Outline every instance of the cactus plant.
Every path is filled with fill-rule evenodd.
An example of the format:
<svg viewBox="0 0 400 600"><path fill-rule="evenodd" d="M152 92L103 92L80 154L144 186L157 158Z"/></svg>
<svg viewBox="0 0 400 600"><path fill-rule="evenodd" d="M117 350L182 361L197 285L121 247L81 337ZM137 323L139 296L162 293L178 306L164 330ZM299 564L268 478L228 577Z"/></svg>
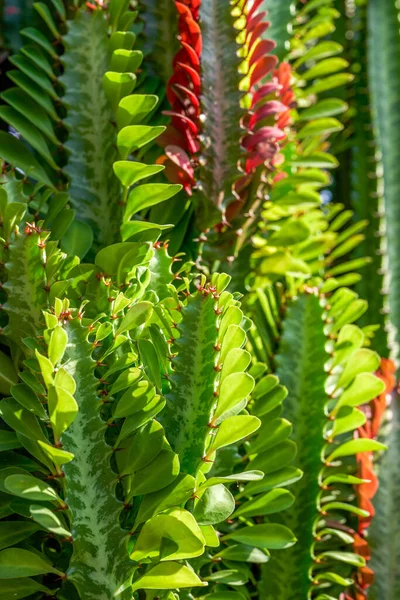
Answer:
<svg viewBox="0 0 400 600"><path fill-rule="evenodd" d="M366 180L363 165L378 157L373 145L364 153L364 140L381 148L387 198L391 322L396 324L394 207L394 128L387 133L388 107L379 92L377 58L370 56L371 71L353 69L345 54L350 46L361 61L368 40L373 54L379 30L395 39L395 3L386 10L369 0L369 31L363 4L354 9L331 0L276 1L272 0L92 0L46 0L34 4L37 22L23 28L6 65L7 80L0 92L0 254L0 574L2 598L27 598L159 600L247 600L254 598L317 600L366 599L368 591L393 597L396 577L384 577L385 512L393 509L397 419L389 436L392 408L386 399L395 385L394 364L389 358L381 300L380 244L372 236L379 214L368 224L373 183ZM373 111L355 116L352 93L371 82ZM352 198L331 198L335 169L353 191ZM346 140L355 140L350 174L336 158ZM354 33L345 48L337 41L346 26ZM381 490L377 494L376 458L380 463ZM377 584L371 586L373 569L377 570ZM368 127L373 117L378 134Z"/></svg>

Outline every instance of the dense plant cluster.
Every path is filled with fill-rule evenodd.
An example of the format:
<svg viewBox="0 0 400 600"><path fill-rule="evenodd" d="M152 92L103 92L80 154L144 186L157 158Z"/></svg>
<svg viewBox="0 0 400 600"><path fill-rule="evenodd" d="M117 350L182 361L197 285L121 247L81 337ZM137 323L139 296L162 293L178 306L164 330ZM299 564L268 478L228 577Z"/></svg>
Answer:
<svg viewBox="0 0 400 600"><path fill-rule="evenodd" d="M400 45L398 2L391 0L46 0L32 4L19 0L2 8L0 134L0 599L120 600L396 600L400 594L398 505L400 498L397 368L400 327L398 246Z"/></svg>

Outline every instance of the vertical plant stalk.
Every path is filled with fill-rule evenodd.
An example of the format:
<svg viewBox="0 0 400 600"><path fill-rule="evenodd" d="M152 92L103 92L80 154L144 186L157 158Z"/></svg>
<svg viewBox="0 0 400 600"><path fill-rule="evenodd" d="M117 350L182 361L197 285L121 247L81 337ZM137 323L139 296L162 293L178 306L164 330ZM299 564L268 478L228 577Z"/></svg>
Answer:
<svg viewBox="0 0 400 600"><path fill-rule="evenodd" d="M326 340L322 326L323 309L318 298L312 295L303 295L289 308L284 321L282 338L277 357L277 373L284 386L288 388L289 396L286 402L284 417L294 424L294 439L298 447L296 466L303 471L303 477L294 486L295 502L292 509L283 513L284 523L295 532L298 543L281 556L277 555L272 558L271 566L266 565L264 576L264 592L267 598L284 598L290 600L307 593L310 584L309 573L314 565L312 549L314 542L314 524L318 517L316 502L320 492L318 473L321 468L321 455L325 442L323 435L323 430L326 419L323 407L328 399L324 388L325 380L324 366L329 357L324 348ZM284 566L287 560L291 565L290 573ZM268 583L269 577L273 577L273 583Z"/></svg>
<svg viewBox="0 0 400 600"><path fill-rule="evenodd" d="M397 106L400 89L400 51L399 12L397 5L389 0L371 0L368 4L368 28L369 44L368 53L369 75L374 123L377 133L378 147L382 154L385 210L389 276L388 287L388 295L390 314L389 346L392 358L398 363L399 357L400 329L400 263L398 245L400 230L400 207L398 201L400 193L400 161L398 141L396 133L400 127L400 116ZM400 595L400 571L398 567L400 556L399 532L394 531L398 522L397 513L400 500L400 476L398 466L398 458L400 450L400 406L398 393L395 393L389 408L390 423L387 428L385 437L389 446L389 450L383 459L379 471L379 490L375 500L376 513L371 532L371 546L373 553L372 565L375 570L375 582L370 592L371 599L385 598L393 600Z"/></svg>
<svg viewBox="0 0 400 600"><path fill-rule="evenodd" d="M258 3L252 4L246 1L219 4L207 0L201 3L194 2L186 4L177 1L181 47L174 60L174 72L168 84L167 92L171 105L172 124L161 138L166 153L162 160L171 181L181 182L197 208L197 224L202 233L200 242L210 238L208 263L223 259L230 264L250 237L265 193L265 184L268 172L274 168L274 160L279 148L278 142L285 137L285 133L275 126L275 121L285 108L277 99L278 84L272 81L263 85L278 60L270 54L275 45L272 40L262 39L269 25ZM213 257L213 245L218 248Z"/></svg>
<svg viewBox="0 0 400 600"><path fill-rule="evenodd" d="M357 487L358 506L369 512L369 517L360 516L358 520L357 535L355 534L354 551L364 557L368 562L366 566L360 568L357 573L354 595L357 600L366 600L369 596L368 590L374 581L375 573L371 566L376 560L371 561L371 549L369 543L369 532L375 516L375 509L373 503L375 496L379 490L379 480L377 474L377 468L374 464L374 454L365 452L356 456L358 467L358 477L365 481ZM395 377L395 365L391 360L383 358L377 375L385 382L384 392L363 408L367 418L366 423L359 428L355 434L356 438L376 439L378 438L387 406L388 395L392 393L396 382ZM372 558L375 559L375 553Z"/></svg>
<svg viewBox="0 0 400 600"><path fill-rule="evenodd" d="M79 10L73 21L68 21L68 32L63 38L65 52L62 57L64 71L60 79L65 88L63 100L68 112L64 123L68 129L68 137L65 146L69 152L68 163L64 170L70 179L69 192L72 204L76 210L78 218L90 224L97 233L96 248L102 247L113 243L118 237L118 230L122 219L118 179L113 172L113 163L116 159L116 132L113 124L114 116L110 102L106 95L103 84L103 76L109 69L110 60L108 43L107 25L103 12L97 9L91 13L85 10Z"/></svg>
<svg viewBox="0 0 400 600"><path fill-rule="evenodd" d="M368 5L368 27L369 43L368 52L369 76L374 123L377 132L378 148L382 154L387 244L390 276L389 281L389 306L394 330L389 337L389 346L393 357L397 359L400 340L400 293L400 261L398 249L398 241L400 233L400 210L398 199L400 192L400 166L398 144L396 133L400 126L400 114L396 109L400 88L400 36L398 23L399 11L395 3L390 0L371 0Z"/></svg>
<svg viewBox="0 0 400 600"><path fill-rule="evenodd" d="M378 159L371 113L368 75L366 6L359 6L352 20L355 38L352 44L352 60L360 68L355 74L354 83L351 90L354 95L352 101L356 114L353 120L354 132L350 140L351 167L351 206L355 212L356 221L364 220L368 223L364 231L365 238L353 253L355 259L364 256L370 257L370 262L363 270L364 275L356 287L357 292L368 301L369 309L360 323L364 325L380 325L374 336L374 347L383 357L388 355L387 324L387 306L385 273L387 278L387 244L385 233L387 227L383 202L383 183L381 169Z"/></svg>
<svg viewBox="0 0 400 600"><path fill-rule="evenodd" d="M352 439L352 432L367 419L357 407L384 391L384 383L371 373L379 366L379 357L372 351L361 347L365 336L352 323L366 307L362 300L358 309L343 312L341 308L350 290L340 289L327 299L315 287L300 294L290 305L284 322L282 339L277 356L278 372L289 393L284 415L292 419L294 426L293 437L298 446L297 464L304 472L303 479L296 483L294 490L299 500L282 513L282 521L294 531L300 542L287 551L285 565L283 556L274 555L269 563L263 567L262 591L266 598L293 600L300 595L313 599L326 592L331 598L339 598L342 590L352 584L354 567L363 568L366 560L354 552L348 552L348 545L354 543L351 514L367 518L370 513L354 504L353 487L363 481L354 475L355 466L349 458L360 452L378 450L385 447L374 440ZM269 580L277 574L283 574L271 584ZM357 390L363 390L358 397Z"/></svg>
<svg viewBox="0 0 400 600"><path fill-rule="evenodd" d="M133 567L129 563L127 546L128 534L121 529L119 519L124 504L116 499L117 474L112 472L111 465L112 447L107 445L104 439L108 424L100 418L100 410L102 403L99 394L99 382L94 373L96 362L92 357L93 345L88 340L88 329L76 318L66 322L64 329L68 336L68 343L65 355L65 368L77 384L75 394L79 408L77 416L62 437L63 448L74 454L75 459L64 466L66 481L66 500L72 515L73 552L67 575L68 579L75 584L82 598L108 600L125 581Z"/></svg>

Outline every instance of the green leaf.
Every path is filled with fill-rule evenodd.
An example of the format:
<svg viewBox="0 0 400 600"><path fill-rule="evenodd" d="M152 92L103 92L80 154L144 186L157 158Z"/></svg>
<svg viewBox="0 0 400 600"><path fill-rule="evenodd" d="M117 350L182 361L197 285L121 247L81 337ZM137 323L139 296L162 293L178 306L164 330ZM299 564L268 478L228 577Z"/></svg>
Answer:
<svg viewBox="0 0 400 600"><path fill-rule="evenodd" d="M265 476L261 481L249 483L246 487L246 494L252 495L253 494L262 493L274 488L278 487L291 485L301 479L303 475L302 471L294 467L284 467L286 468L279 469Z"/></svg>
<svg viewBox="0 0 400 600"><path fill-rule="evenodd" d="M53 573L59 576L63 576L63 573L52 567L50 563L39 555L30 551L18 548L10 548L0 552L0 579L12 579L20 577L27 577L45 574L49 573Z"/></svg>
<svg viewBox="0 0 400 600"><path fill-rule="evenodd" d="M118 402L114 412L114 417L116 418L127 417L143 409L153 401L155 396L155 390L148 380L143 380L131 387L126 391ZM123 385L123 382L126 378L129 371L121 374L115 384L119 381L120 385Z"/></svg>
<svg viewBox="0 0 400 600"><path fill-rule="evenodd" d="M128 499L132 497L155 492L168 485L178 476L180 469L179 459L178 455L168 449L163 449L150 464L132 474Z"/></svg>
<svg viewBox="0 0 400 600"><path fill-rule="evenodd" d="M72 453L60 449L43 442L40 440L38 440L38 444L43 453L56 465L60 467L61 466L73 460L74 456Z"/></svg>
<svg viewBox="0 0 400 600"><path fill-rule="evenodd" d="M205 539L205 545L208 547L214 548L218 548L220 544L218 535L213 526L209 525L207 526L200 526L200 528L202 532Z"/></svg>
<svg viewBox="0 0 400 600"><path fill-rule="evenodd" d="M0 452L16 449L21 447L21 443L19 441L17 436L14 432L10 431L0 430Z"/></svg>
<svg viewBox="0 0 400 600"><path fill-rule="evenodd" d="M348 107L347 103L342 100L334 98L328 98L320 101L316 104L312 106L301 111L299 116L299 120L310 120L329 117L342 113L346 111Z"/></svg>
<svg viewBox="0 0 400 600"><path fill-rule="evenodd" d="M143 179L158 173L164 169L164 166L160 165L145 165L141 163L132 161L116 161L113 165L114 172L124 187L130 187Z"/></svg>
<svg viewBox="0 0 400 600"><path fill-rule="evenodd" d="M32 517L34 521L47 530L54 534L69 538L71 534L65 527L60 519L55 512L46 507L39 505L32 504L29 508Z"/></svg>
<svg viewBox="0 0 400 600"><path fill-rule="evenodd" d="M36 127L52 142L57 145L59 143L54 131L54 127L52 122L45 110L40 107L31 97L22 90L18 88L11 88L2 94L2 98Z"/></svg>
<svg viewBox="0 0 400 600"><path fill-rule="evenodd" d="M113 29L118 29L119 21L121 17L126 10L128 10L129 4L129 0L113 0L110 4L110 22Z"/></svg>
<svg viewBox="0 0 400 600"><path fill-rule="evenodd" d="M122 73L135 73L140 66L142 62L143 58L143 53L138 50L130 50L122 48L114 50L112 54L110 68L111 71Z"/></svg>
<svg viewBox="0 0 400 600"><path fill-rule="evenodd" d="M385 445L375 440L366 438L357 438L344 443L339 446L327 457L326 462L329 463L338 458L352 455L363 452L375 452L385 450L388 448Z"/></svg>
<svg viewBox="0 0 400 600"><path fill-rule="evenodd" d="M171 562L169 563L160 563L151 569L143 576L133 583L132 591L143 589L178 589L192 587L206 586L207 584L201 581L192 569L178 563Z"/></svg>
<svg viewBox="0 0 400 600"><path fill-rule="evenodd" d="M228 569L224 570L217 571L205 577L205 581L209 581L214 582L218 584L228 584L234 586L238 586L247 584L248 578L248 572L243 569Z"/></svg>
<svg viewBox="0 0 400 600"><path fill-rule="evenodd" d="M79 409L76 401L70 393L61 387L54 385L49 388L48 395L48 405L50 421L53 427L55 436L59 439L62 434L72 423L76 417Z"/></svg>
<svg viewBox="0 0 400 600"><path fill-rule="evenodd" d="M166 401L156 394L143 408L135 412L126 419L121 429L117 442L117 445L134 431L144 425L165 408Z"/></svg>
<svg viewBox="0 0 400 600"><path fill-rule="evenodd" d="M80 221L74 220L68 228L67 232L62 237L60 244L61 249L69 255L67 256L77 256L80 258L84 257L90 249L93 243L93 232L90 226Z"/></svg>
<svg viewBox="0 0 400 600"><path fill-rule="evenodd" d="M289 464L294 458L297 452L296 444L291 440L287 440L279 444L266 451L259 454L249 463L248 468L251 469L258 469L267 474L279 469Z"/></svg>
<svg viewBox="0 0 400 600"><path fill-rule="evenodd" d="M128 220L135 214L145 209L158 204L174 196L182 189L182 185L160 184L143 184L133 189L130 193L128 199L124 217L124 220Z"/></svg>
<svg viewBox="0 0 400 600"><path fill-rule="evenodd" d="M62 358L64 354L68 341L68 336L66 332L62 326L57 326L52 330L48 347L48 355L50 360L54 367L55 367Z"/></svg>
<svg viewBox="0 0 400 600"><path fill-rule="evenodd" d="M347 324L342 327L339 333L335 347L335 353L333 363L333 365L337 365L345 361L346 358L350 356L357 349L361 347L364 343L365 336L361 329L355 325Z"/></svg>
<svg viewBox="0 0 400 600"><path fill-rule="evenodd" d="M236 442L254 433L260 426L261 422L257 417L248 415L242 416L232 416L223 421L219 427L215 436L213 439L211 444L207 451L208 456L218 449Z"/></svg>
<svg viewBox="0 0 400 600"><path fill-rule="evenodd" d="M213 416L213 422L216 423L222 419L224 414L250 395L254 387L254 379L247 373L240 372L230 374L222 381L217 407Z"/></svg>
<svg viewBox="0 0 400 600"><path fill-rule="evenodd" d="M235 501L230 491L222 484L218 484L211 487L206 488L200 499L196 503L193 513L197 521L201 525L213 525L225 520L232 514L235 508Z"/></svg>
<svg viewBox="0 0 400 600"><path fill-rule="evenodd" d="M208 594L204 597L201 598L205 598L208 600L246 600L244 595L243 594L236 592L224 591L222 592L218 592L210 594Z"/></svg>
<svg viewBox="0 0 400 600"><path fill-rule="evenodd" d="M343 371L340 376L336 385L337 388L344 388L349 385L356 376L357 375L364 372L373 373L378 370L380 363L380 356L375 352L366 348L356 349L347 362Z"/></svg>
<svg viewBox="0 0 400 600"><path fill-rule="evenodd" d="M19 87L23 90L46 111L49 116L55 120L57 120L57 114L50 98L46 93L43 93L43 88L32 80L31 77L22 71L13 70L8 72L8 77Z"/></svg>
<svg viewBox="0 0 400 600"><path fill-rule="evenodd" d="M220 552L215 555L215 558L219 558L227 560L243 562L248 562L258 564L262 564L268 562L269 558L269 554L257 548L251 546L247 546L242 544L236 544L229 546Z"/></svg>
<svg viewBox="0 0 400 600"><path fill-rule="evenodd" d="M330 559L335 560L361 568L366 565L365 559L361 556L357 554L349 552L328 551L316 556L316 559L323 560Z"/></svg>
<svg viewBox="0 0 400 600"><path fill-rule="evenodd" d="M136 367L134 367L122 371L113 384L110 390L110 394L113 395L129 387L139 381L142 377L142 373L140 369ZM148 387L148 382L147 382L138 387Z"/></svg>
<svg viewBox="0 0 400 600"><path fill-rule="evenodd" d="M160 225L160 224L137 220L138 221L129 221L124 223L121 227L121 237L123 241L130 240L135 240L139 241L140 235L145 234L149 231L153 232L157 232L157 236L159 236L159 232L165 231L166 230L171 229L175 226L172 224Z"/></svg>
<svg viewBox="0 0 400 600"><path fill-rule="evenodd" d="M119 103L122 98L129 95L133 91L136 81L136 77L134 73L123 73L108 71L103 75L103 82L105 93L114 111L116 111Z"/></svg>
<svg viewBox="0 0 400 600"><path fill-rule="evenodd" d="M54 187L47 174L33 155L16 137L1 131L0 134L0 156L4 161L8 162L17 168L22 170L27 176L31 177L40 183L42 183L54 189Z"/></svg>
<svg viewBox="0 0 400 600"><path fill-rule="evenodd" d="M201 530L192 514L185 510L179 508L175 508L154 517L145 523L139 534L135 544L134 549L129 558L137 562L141 562L150 560L154 561L177 560L192 558L199 556L204 552L205 540ZM168 545L164 543L167 539L172 542L170 550L168 552Z"/></svg>
<svg viewBox="0 0 400 600"><path fill-rule="evenodd" d="M268 239L268 245L277 247L282 246L286 247L294 245L303 242L310 236L311 232L308 226L300 220L288 220L281 226L279 230L272 233Z"/></svg>
<svg viewBox="0 0 400 600"><path fill-rule="evenodd" d="M268 523L265 524L250 526L238 529L234 532L224 536L222 540L234 540L258 548L265 549L282 549L290 547L297 541L292 532L285 526L277 524Z"/></svg>
<svg viewBox="0 0 400 600"><path fill-rule="evenodd" d="M4 352L0 351L0 393L5 396L10 395L11 386L18 383L18 376L12 361Z"/></svg>
<svg viewBox="0 0 400 600"><path fill-rule="evenodd" d="M195 486L195 479L190 475L181 473L176 477L172 483L160 490L149 494L144 497L140 506L136 521L136 525L147 520L154 515L171 507L182 505L194 494Z"/></svg>
<svg viewBox="0 0 400 600"><path fill-rule="evenodd" d="M314 152L314 153L301 156L295 159L290 161L290 165L297 167L308 167L326 169L330 169L338 167L339 163L337 159L332 155L325 152Z"/></svg>
<svg viewBox="0 0 400 600"><path fill-rule="evenodd" d="M251 517L273 514L289 508L293 504L295 497L288 490L277 488L254 499L248 501L239 506L235 511L232 518L236 518L240 516L248 518Z"/></svg>
<svg viewBox="0 0 400 600"><path fill-rule="evenodd" d="M233 349L238 349L242 347L245 343L246 339L246 335L244 329L237 325L231 324L227 329L221 344L220 362L224 363L229 352Z"/></svg>
<svg viewBox="0 0 400 600"><path fill-rule="evenodd" d="M348 67L349 63L344 59L339 57L329 58L320 61L302 74L302 78L308 81L313 79L340 71Z"/></svg>
<svg viewBox="0 0 400 600"><path fill-rule="evenodd" d="M329 502L323 505L323 509L327 514L330 511L344 511L352 513L364 518L369 517L370 515L369 511L360 508L354 505L342 502Z"/></svg>
<svg viewBox="0 0 400 600"><path fill-rule="evenodd" d="M248 471L240 473L235 473L231 475L223 476L217 476L211 477L205 481L201 485L201 489L215 485L221 483L228 484L236 482L241 482L258 481L263 479L263 472L254 470L255 471Z"/></svg>
<svg viewBox="0 0 400 600"><path fill-rule="evenodd" d="M339 398L337 403L331 414L335 417L342 406L357 406L370 401L377 397L384 392L385 388L384 382L373 374L364 372L356 375L353 381L344 391Z"/></svg>
<svg viewBox="0 0 400 600"><path fill-rule="evenodd" d="M24 540L39 529L37 525L29 521L0 521L0 550L14 545Z"/></svg>
<svg viewBox="0 0 400 600"><path fill-rule="evenodd" d="M46 594L52 594L51 590L34 580L27 577L6 579L2 581L2 592L5 597L15 600L19 600L26 597L39 592Z"/></svg>
<svg viewBox="0 0 400 600"><path fill-rule="evenodd" d="M37 417L13 399L12 398L0 400L0 413L5 422L13 429L34 441L39 440L46 442L47 440L36 418Z"/></svg>
<svg viewBox="0 0 400 600"><path fill-rule="evenodd" d="M109 49L111 53L118 49L124 49L131 50L135 42L136 38L135 32L127 31L117 31L112 33L109 42Z"/></svg>
<svg viewBox="0 0 400 600"><path fill-rule="evenodd" d="M124 98L120 101L116 114L117 125L119 130L127 126L139 123L155 108L158 102L157 96L151 95L146 95L134 94L136 95L131 95Z"/></svg>
<svg viewBox="0 0 400 600"><path fill-rule="evenodd" d="M38 13L46 24L53 35L57 40L59 36L59 33L57 28L51 15L49 8L42 2L37 2L32 5Z"/></svg>
<svg viewBox="0 0 400 600"><path fill-rule="evenodd" d="M151 340L142 339L138 340L138 344L139 354L145 370L148 376L152 381L157 388L158 391L161 391L161 371L158 357L157 352Z"/></svg>
<svg viewBox="0 0 400 600"><path fill-rule="evenodd" d="M54 380L54 384L58 387L60 387L64 389L72 395L76 392L76 385L75 381L72 376L68 373L64 367L57 368L57 371Z"/></svg>
<svg viewBox="0 0 400 600"><path fill-rule="evenodd" d="M260 272L266 275L270 274L281 275L287 275L295 277L306 278L311 274L310 268L305 261L298 259L283 251L279 251L264 259L263 259L260 265Z"/></svg>
<svg viewBox="0 0 400 600"><path fill-rule="evenodd" d="M299 139L303 139L309 136L317 136L322 135L326 136L332 133L340 131L345 127L337 119L330 117L326 117L310 121L305 125L301 128L297 134Z"/></svg>
<svg viewBox="0 0 400 600"><path fill-rule="evenodd" d="M344 433L355 430L364 425L366 421L366 417L365 413L355 408L344 406L339 411L335 420L327 424L326 431L326 437L332 438Z"/></svg>
<svg viewBox="0 0 400 600"><path fill-rule="evenodd" d="M30 85L28 90L26 85L22 88L33 98L31 91L34 89L41 88L41 94L56 101L61 101L53 87L52 83L42 70L36 66L27 58L21 55L16 55L11 57L10 58L10 62L18 68L26 77L30 79L34 86ZM39 101L38 103L40 107L43 104Z"/></svg>
<svg viewBox="0 0 400 600"><path fill-rule="evenodd" d="M49 389L53 384L54 367L51 361L45 356L38 352L38 350L35 350L35 355L38 362L40 370L42 377L47 389Z"/></svg>
<svg viewBox="0 0 400 600"><path fill-rule="evenodd" d="M21 54L26 56L29 60L45 73L51 80L55 80L56 78L49 60L48 56L44 55L41 49L35 44L28 44L23 46L22 46L20 50Z"/></svg>
<svg viewBox="0 0 400 600"><path fill-rule="evenodd" d="M324 40L312 47L299 58L296 62L296 68L300 65L312 59L319 59L326 58L335 54L339 54L343 51L343 47L338 43L334 41L329 40L328 42Z"/></svg>
<svg viewBox="0 0 400 600"><path fill-rule="evenodd" d="M339 73L334 75L333 75L317 80L317 82L310 86L307 91L309 96L323 92L333 89L337 87L344 86L354 80L354 75L347 73Z"/></svg>
<svg viewBox="0 0 400 600"><path fill-rule="evenodd" d="M234 348L228 352L224 361L221 373L221 382L229 375L235 373L241 372L246 370L249 366L251 361L251 355L248 351L241 348Z"/></svg>
<svg viewBox="0 0 400 600"><path fill-rule="evenodd" d="M146 301L144 301L136 304L131 308L129 310L123 318L116 332L116 336L117 335L136 328L146 324L147 321L151 318L153 311L153 307L151 303Z"/></svg>
<svg viewBox="0 0 400 600"><path fill-rule="evenodd" d="M353 584L353 579L349 578L345 578L336 573L328 572L320 572L315 578L315 583L317 584L320 582L327 581L338 584L342 586L346 587Z"/></svg>
<svg viewBox="0 0 400 600"><path fill-rule="evenodd" d="M122 158L125 159L132 153L155 139L165 131L165 126L159 126L135 125L131 125L125 127L119 131L117 138L117 144L119 152Z"/></svg>
<svg viewBox="0 0 400 600"><path fill-rule="evenodd" d="M292 431L292 424L287 420L278 418L263 423L259 431L256 439L251 441L250 452L252 454L261 452L276 445L289 437Z"/></svg>
<svg viewBox="0 0 400 600"><path fill-rule="evenodd" d="M6 478L4 484L7 491L12 494L25 499L39 501L61 502L60 498L52 487L43 481L31 475L25 475L17 474L15 475L11 475Z"/></svg>
<svg viewBox="0 0 400 600"><path fill-rule="evenodd" d="M164 441L164 431L161 425L157 421L152 420L137 431L133 437L125 441L119 446L117 454L117 462L120 474L123 475L135 472L145 467L155 459L162 449Z"/></svg>
<svg viewBox="0 0 400 600"><path fill-rule="evenodd" d="M18 384L11 387L11 393L14 399L25 408L42 419L47 419L47 415L45 409L33 390L25 384Z"/></svg>
<svg viewBox="0 0 400 600"><path fill-rule="evenodd" d="M58 167L53 158L47 143L39 130L32 123L16 110L10 106L4 105L0 107L0 117L20 133L23 138L40 154L53 169L58 170Z"/></svg>
<svg viewBox="0 0 400 600"><path fill-rule="evenodd" d="M63 0L50 0L54 8L60 17L62 21L64 21L66 17L66 10L62 1Z"/></svg>
<svg viewBox="0 0 400 600"><path fill-rule="evenodd" d="M240 325L242 321L244 316L242 311L239 307L235 306L229 306L222 317L221 322L219 328L219 339L223 340L224 337L227 330L230 325Z"/></svg>

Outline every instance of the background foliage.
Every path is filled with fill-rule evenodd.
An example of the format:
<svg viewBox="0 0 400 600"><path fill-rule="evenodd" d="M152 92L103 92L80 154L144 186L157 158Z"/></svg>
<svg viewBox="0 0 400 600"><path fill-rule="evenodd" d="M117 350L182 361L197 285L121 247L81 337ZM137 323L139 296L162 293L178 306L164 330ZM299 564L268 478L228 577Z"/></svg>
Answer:
<svg viewBox="0 0 400 600"><path fill-rule="evenodd" d="M400 500L398 375L398 237L400 36L398 3L393 0L92 0L48 0L33 3L1 2L0 97L0 303L0 596L6 600L22 598L174 600L248 600L255 597L278 600L396 600L400 593L398 510Z"/></svg>

